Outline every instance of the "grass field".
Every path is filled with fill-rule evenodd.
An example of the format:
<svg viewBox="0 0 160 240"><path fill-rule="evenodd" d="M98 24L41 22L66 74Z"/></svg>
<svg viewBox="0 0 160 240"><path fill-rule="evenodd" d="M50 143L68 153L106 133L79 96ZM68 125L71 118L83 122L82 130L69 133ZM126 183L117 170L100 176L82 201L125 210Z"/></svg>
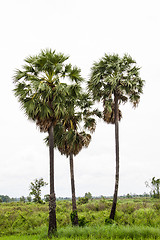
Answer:
<svg viewBox="0 0 160 240"><path fill-rule="evenodd" d="M82 227L72 227L70 218L71 208L71 201L57 201L57 227L58 229L56 239L89 239L143 239L160 239L160 200L153 199L149 198L123 199L118 200L117 210L115 220L111 224L108 220L112 201L102 198L103 199L91 200L85 204L78 204L78 214ZM21 203L0 203L0 240L40 240L47 239L48 217L48 204Z"/></svg>

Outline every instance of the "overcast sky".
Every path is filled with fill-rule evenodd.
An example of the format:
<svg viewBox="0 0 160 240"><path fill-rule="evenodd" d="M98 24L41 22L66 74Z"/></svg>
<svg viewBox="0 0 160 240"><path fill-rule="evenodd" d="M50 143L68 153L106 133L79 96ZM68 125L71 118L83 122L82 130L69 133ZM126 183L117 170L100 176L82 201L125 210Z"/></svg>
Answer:
<svg viewBox="0 0 160 240"><path fill-rule="evenodd" d="M49 183L49 157L48 150L43 141L46 134L40 133L35 124L27 119L12 91L14 87L12 79L16 68L20 68L24 63L23 59L30 55L38 54L41 49L51 48L70 56L70 61L73 65L77 65L82 71L82 76L87 80L89 76L91 67L94 61L98 61L106 53L118 53L121 57L125 53L130 54L141 68L141 76L146 82L139 106L135 109L128 103L120 108L124 114L120 124L120 176L119 195L130 193L139 194L150 191L145 186L145 181L153 177L160 178L160 144L159 140L160 128L159 122L160 118L159 102L160 88L159 72L160 66L160 7L159 0L58 0L6 0L0 2L0 64L1 68L0 115L0 195L8 195L12 197L29 196L29 183L36 178L42 178ZM103 195L108 196L113 194L115 173L114 126L108 125L101 120L97 122L96 132L92 136L92 141L87 149L82 150L80 154L75 158L75 168L76 196L82 196L87 192L91 192L95 196ZM57 197L71 197L69 167L69 160L62 156L56 150L55 157L55 188ZM49 193L49 187L44 188L42 195Z"/></svg>

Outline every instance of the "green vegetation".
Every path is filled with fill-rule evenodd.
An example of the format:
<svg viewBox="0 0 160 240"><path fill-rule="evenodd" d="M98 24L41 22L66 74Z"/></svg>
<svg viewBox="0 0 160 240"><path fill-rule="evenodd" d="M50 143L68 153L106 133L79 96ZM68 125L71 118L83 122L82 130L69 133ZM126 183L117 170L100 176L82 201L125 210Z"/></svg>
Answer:
<svg viewBox="0 0 160 240"><path fill-rule="evenodd" d="M144 198L118 199L117 205L117 209L114 222L109 219L110 209L112 205L112 199L105 199L104 197L100 199L91 199L86 203L77 205L77 207L79 218L79 224L83 227L72 227L70 215L72 211L72 205L71 200L65 200L57 201L57 227L58 225L57 236L58 239L130 239L160 239L160 202L158 199L148 198ZM14 202L12 203L0 203L0 240L14 240L47 239L48 217L49 217L48 210L48 203L42 204L32 203Z"/></svg>

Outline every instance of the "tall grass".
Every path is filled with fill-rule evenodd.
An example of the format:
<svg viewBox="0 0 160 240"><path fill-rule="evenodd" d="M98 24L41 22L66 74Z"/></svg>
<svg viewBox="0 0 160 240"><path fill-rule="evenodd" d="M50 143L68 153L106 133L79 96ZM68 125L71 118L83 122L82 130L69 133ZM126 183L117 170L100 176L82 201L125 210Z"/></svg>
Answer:
<svg viewBox="0 0 160 240"><path fill-rule="evenodd" d="M136 226L123 226L109 225L109 226L83 227L85 228L72 227L68 227L59 229L58 232L58 238L61 237L71 238L88 239L129 239L127 238L136 239L146 239L151 238L156 239L159 237L160 240L160 230L159 228L155 228L140 226L142 227Z"/></svg>
<svg viewBox="0 0 160 240"><path fill-rule="evenodd" d="M100 240L109 239L113 239L111 240L118 239L142 239L140 240L147 239L160 239L160 229L158 228L147 227L129 226L120 226L112 225L110 226L102 226L92 227L92 226L81 228L83 227L70 227L60 228L57 232L57 236L52 238L53 239L61 240L66 239L85 240L89 240L102 239ZM40 234L39 235L25 236L12 236L0 237L0 240L43 240L48 239L47 234L47 228L44 228Z"/></svg>

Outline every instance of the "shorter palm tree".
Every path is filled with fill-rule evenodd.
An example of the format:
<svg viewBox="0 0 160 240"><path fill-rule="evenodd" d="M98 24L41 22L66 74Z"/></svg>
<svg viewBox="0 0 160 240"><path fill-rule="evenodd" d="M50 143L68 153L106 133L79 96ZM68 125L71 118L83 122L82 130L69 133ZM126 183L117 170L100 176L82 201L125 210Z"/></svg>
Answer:
<svg viewBox="0 0 160 240"><path fill-rule="evenodd" d="M72 211L71 216L72 224L74 225L78 225L78 216L76 202L75 184L74 171L74 164L73 157L79 154L79 153L84 147L88 147L91 140L91 135L84 132L77 132L79 131L73 129L67 130L65 128L62 124L61 126L57 126L55 133L55 146L57 147L61 154L67 156L65 157L69 157L70 171L71 182L72 202Z"/></svg>

